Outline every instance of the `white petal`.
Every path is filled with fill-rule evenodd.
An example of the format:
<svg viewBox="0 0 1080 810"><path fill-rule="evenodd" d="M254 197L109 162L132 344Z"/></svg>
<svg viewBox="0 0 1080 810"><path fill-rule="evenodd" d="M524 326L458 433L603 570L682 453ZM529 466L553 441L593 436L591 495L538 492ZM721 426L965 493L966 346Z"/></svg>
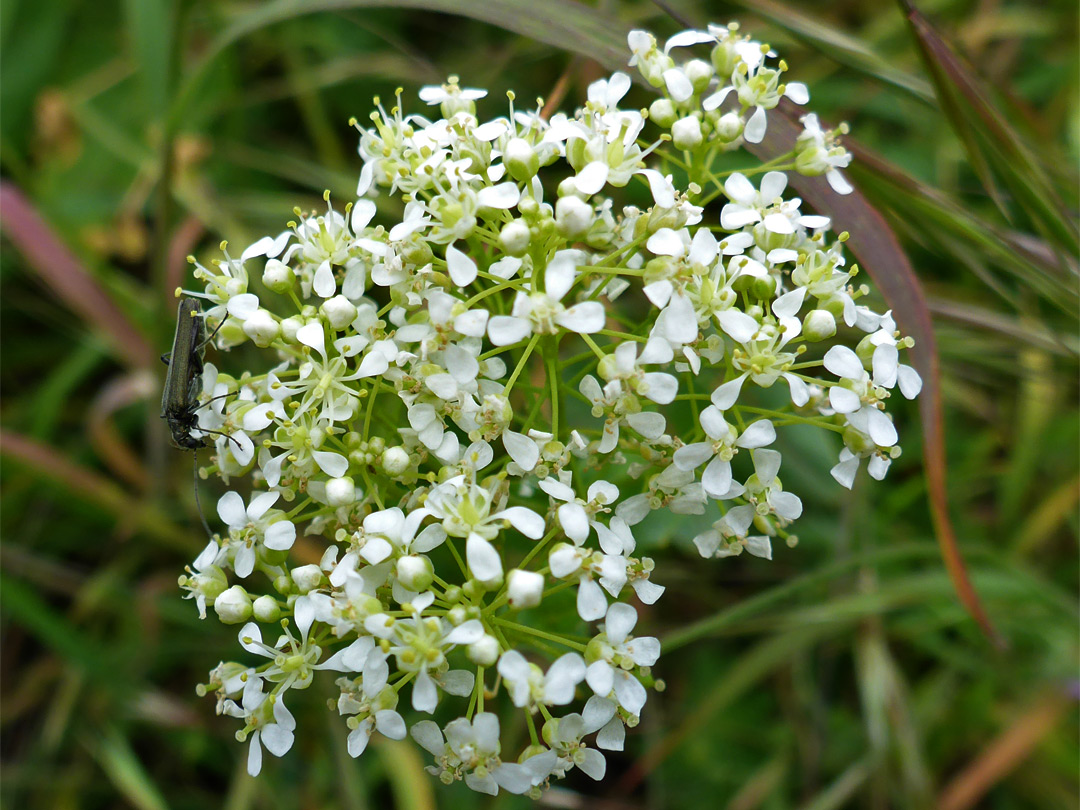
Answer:
<svg viewBox="0 0 1080 810"><path fill-rule="evenodd" d="M458 287L465 287L472 283L477 277L477 267L471 258L451 244L446 248L446 260L450 277Z"/></svg>
<svg viewBox="0 0 1080 810"><path fill-rule="evenodd" d="M589 525L587 515L583 507L577 503L565 503L560 506L557 511L559 522L565 533L569 538L579 545L587 539L589 532Z"/></svg>
<svg viewBox="0 0 1080 810"><path fill-rule="evenodd" d="M312 451L312 455L319 468L333 478L339 478L344 476L348 470L349 466L349 460L344 456L337 453L325 451Z"/></svg>
<svg viewBox="0 0 1080 810"><path fill-rule="evenodd" d="M758 330L759 324L755 319L744 313L734 309L728 309L717 313L716 318L721 328L737 342L744 343L752 339Z"/></svg>
<svg viewBox="0 0 1080 810"><path fill-rule="evenodd" d="M906 365L899 365L897 373L898 385L904 397L908 399L913 399L922 391L922 379L915 369Z"/></svg>
<svg viewBox="0 0 1080 810"><path fill-rule="evenodd" d="M604 778L606 771L606 761L603 755L597 750L587 748L583 750L581 762L577 762L578 768L594 780L599 781Z"/></svg>
<svg viewBox="0 0 1080 810"><path fill-rule="evenodd" d="M225 493L219 500L217 504L217 514L227 526L239 528L244 526L247 522L247 511L242 498L238 493L231 491Z"/></svg>
<svg viewBox="0 0 1080 810"><path fill-rule="evenodd" d="M479 620L471 619L452 629L444 638L445 643L460 645L467 645L477 641L485 635L483 626Z"/></svg>
<svg viewBox="0 0 1080 810"><path fill-rule="evenodd" d="M853 485L855 476L859 466L859 461L858 457L852 456L852 457L841 461L830 470L832 477L839 483L850 490Z"/></svg>
<svg viewBox="0 0 1080 810"><path fill-rule="evenodd" d="M627 603L615 603L609 608L605 622L605 631L610 642L615 645L621 644L632 631L638 620L637 610Z"/></svg>
<svg viewBox="0 0 1080 810"><path fill-rule="evenodd" d="M582 657L575 653L567 653L555 661L549 669L545 677L545 701L552 705L566 705L573 701L575 688L585 679L586 666Z"/></svg>
<svg viewBox="0 0 1080 810"><path fill-rule="evenodd" d="M594 333L603 329L606 319L606 314L603 306L600 302L590 301L574 305L555 317L555 322L566 329L579 333Z"/></svg>
<svg viewBox="0 0 1080 810"><path fill-rule="evenodd" d="M414 723L410 730L410 734L417 743L430 753L437 757L445 754L445 742L441 731L436 723L427 720Z"/></svg>
<svg viewBox="0 0 1080 810"><path fill-rule="evenodd" d="M854 391L838 386L832 386L829 390L829 399L831 407L839 413L849 414L859 410L862 405L860 397Z"/></svg>
<svg viewBox="0 0 1080 810"><path fill-rule="evenodd" d="M368 744L371 734L371 729L373 724L371 718L368 718L363 721L353 730L349 734L347 738L347 749L350 756L356 758L363 754Z"/></svg>
<svg viewBox="0 0 1080 810"><path fill-rule="evenodd" d="M505 449L510 456L524 471L528 472L534 469L539 460L539 448L535 442L522 434L508 430L503 433L502 439Z"/></svg>
<svg viewBox="0 0 1080 810"><path fill-rule="evenodd" d="M801 516L803 508L801 500L795 494L781 491L771 493L769 497L769 503L778 515L788 520L794 520Z"/></svg>
<svg viewBox="0 0 1080 810"><path fill-rule="evenodd" d="M855 380L861 380L865 375L865 371L861 362L855 352L847 346L834 346L827 351L823 359L824 366L829 371L839 377Z"/></svg>
<svg viewBox="0 0 1080 810"><path fill-rule="evenodd" d="M774 450L760 449L753 452L753 459L755 470L759 480L763 486L769 486L775 479L781 465L782 457L780 453Z"/></svg>
<svg viewBox="0 0 1080 810"><path fill-rule="evenodd" d="M508 181L492 187L487 187L480 190L477 195L477 203L478 207L504 210L512 208L519 202L521 193L516 183Z"/></svg>
<svg viewBox="0 0 1080 810"><path fill-rule="evenodd" d="M438 697L436 685L425 668L418 673L412 689L412 705L415 710L432 714L437 706Z"/></svg>
<svg viewBox="0 0 1080 810"><path fill-rule="evenodd" d="M336 292L336 280L329 260L325 260L320 264L315 273L312 286L312 290L318 295L323 298L330 298L334 296Z"/></svg>
<svg viewBox="0 0 1080 810"><path fill-rule="evenodd" d="M681 447L675 451L673 459L675 465L678 469L686 471L694 470L713 456L712 444L707 442L697 442Z"/></svg>
<svg viewBox="0 0 1080 810"><path fill-rule="evenodd" d="M835 169L832 169L826 172L826 178L829 184L838 194L847 195L853 192L854 188L841 172Z"/></svg>
<svg viewBox="0 0 1080 810"><path fill-rule="evenodd" d="M891 447L896 444L898 437L895 427L889 417L876 408L868 409L868 431L871 439L880 447Z"/></svg>
<svg viewBox="0 0 1080 810"><path fill-rule="evenodd" d="M239 320L244 321L250 318L259 308L259 300L257 296L249 293L245 293L231 297L228 302L226 307L229 314Z"/></svg>
<svg viewBox="0 0 1080 810"><path fill-rule="evenodd" d="M264 545L268 548L274 550L286 550L291 548L295 541L296 537L296 528L294 524L287 520L282 520L274 523L266 530L264 537Z"/></svg>
<svg viewBox="0 0 1080 810"><path fill-rule="evenodd" d="M622 707L633 715L639 715L647 699L647 694L645 688L636 677L624 670L616 674L614 685L616 697Z"/></svg>
<svg viewBox="0 0 1080 810"><path fill-rule="evenodd" d="M806 287L799 287L779 297L772 304L772 312L779 317L794 317L799 311L805 298L806 292Z"/></svg>
<svg viewBox="0 0 1080 810"><path fill-rule="evenodd" d="M754 536L747 538L746 548L749 553L753 555L768 560L772 560L772 552L770 539L765 536Z"/></svg>
<svg viewBox="0 0 1080 810"><path fill-rule="evenodd" d="M809 95L808 90L805 84L798 82L787 83L784 95L789 99L796 104L803 105L809 101Z"/></svg>
<svg viewBox="0 0 1080 810"><path fill-rule="evenodd" d="M457 316L454 320L453 324L456 331L465 336L480 338L484 336L486 330L489 313L486 310L478 309L468 311Z"/></svg>
<svg viewBox="0 0 1080 810"><path fill-rule="evenodd" d="M488 334L492 344L499 347L509 345L520 341L532 333L532 326L528 320L510 316L493 316L488 323Z"/></svg>
<svg viewBox="0 0 1080 810"><path fill-rule="evenodd" d="M732 407L737 400L742 387L747 375L744 373L733 380L726 382L717 388L711 396L711 401L719 410L726 410Z"/></svg>
<svg viewBox="0 0 1080 810"><path fill-rule="evenodd" d="M494 518L502 518L508 520L515 529L531 539L539 539L544 535L545 523L544 518L525 507L515 506L504 510L492 516Z"/></svg>
<svg viewBox="0 0 1080 810"><path fill-rule="evenodd" d="M659 228L647 241L646 246L649 251L657 255L680 257L686 254L686 246L678 232L668 228Z"/></svg>
<svg viewBox="0 0 1080 810"><path fill-rule="evenodd" d="M305 325L296 331L296 337L299 342L314 349L319 353L325 356L325 337L322 325L318 322L313 322Z"/></svg>
<svg viewBox="0 0 1080 810"><path fill-rule="evenodd" d="M765 107L758 107L750 117L743 129L743 138L745 138L747 143L760 143L765 136L765 130L768 126L768 122L765 117Z"/></svg>
<svg viewBox="0 0 1080 810"><path fill-rule="evenodd" d="M473 576L482 582L497 580L503 573L501 557L490 542L474 533L469 535L466 546L466 557L469 569Z"/></svg>
<svg viewBox="0 0 1080 810"><path fill-rule="evenodd" d="M703 487L708 494L716 498L722 498L731 486L732 476L730 463L715 456L703 473L701 481Z"/></svg>
<svg viewBox="0 0 1080 810"><path fill-rule="evenodd" d="M579 584L577 599L577 608L579 616L586 621L594 621L603 617L608 609L607 602L602 590L598 584L590 579L583 576Z"/></svg>
<svg viewBox="0 0 1080 810"><path fill-rule="evenodd" d="M612 691L614 680L614 672L610 664L603 660L595 662L587 667L586 674L586 680L590 688L600 697L606 697Z"/></svg>
<svg viewBox="0 0 1080 810"><path fill-rule="evenodd" d="M770 420L764 419L755 422L748 426L736 442L739 447L746 448L758 448L772 444L776 437L775 429Z"/></svg>
<svg viewBox="0 0 1080 810"><path fill-rule="evenodd" d="M351 227L354 234L358 234L368 225L375 215L377 211L376 205L373 201L366 199L359 199L354 203L351 215Z"/></svg>
<svg viewBox="0 0 1080 810"><path fill-rule="evenodd" d="M663 78L669 94L675 101L682 102L690 98L693 94L693 87L689 79L681 69L677 68L670 68L664 71Z"/></svg>
<svg viewBox="0 0 1080 810"><path fill-rule="evenodd" d="M289 751L293 744L294 740L294 736L293 732L276 724L266 725L262 730L261 741L268 751L275 756L280 757Z"/></svg>
<svg viewBox="0 0 1080 810"><path fill-rule="evenodd" d="M789 386L790 394L792 402L798 407L806 405L809 400L809 389L805 382L792 373L786 373L782 375Z"/></svg>
<svg viewBox="0 0 1080 810"><path fill-rule="evenodd" d="M576 176L574 180L577 189L581 194L590 195L598 193L604 186L607 181L610 169L607 163L602 161L593 161L586 165Z"/></svg>

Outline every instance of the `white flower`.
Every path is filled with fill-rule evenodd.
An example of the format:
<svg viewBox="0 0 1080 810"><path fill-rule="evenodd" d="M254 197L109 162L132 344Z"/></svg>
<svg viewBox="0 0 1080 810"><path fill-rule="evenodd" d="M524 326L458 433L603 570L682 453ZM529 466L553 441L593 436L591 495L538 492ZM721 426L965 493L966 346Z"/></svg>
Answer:
<svg viewBox="0 0 1080 810"><path fill-rule="evenodd" d="M502 762L499 756L501 748L498 717L493 713L479 712L470 721L462 717L452 721L445 727L445 738L437 725L430 721L421 721L413 726L410 733L419 744L435 756L438 770L449 773L453 777L464 775L465 782L472 790L497 796L500 787L511 793L524 793L548 776L555 757L542 755L532 757L523 764Z"/></svg>
<svg viewBox="0 0 1080 810"><path fill-rule="evenodd" d="M296 537L296 527L281 511L270 509L280 496L277 492L254 493L249 504L246 508L241 497L237 492L228 492L219 499L217 506L218 515L227 526L229 531L228 547L235 552L232 569L243 579L252 573L256 559L256 550L260 545L272 550L287 550L292 547Z"/></svg>
<svg viewBox="0 0 1080 810"><path fill-rule="evenodd" d="M629 670L635 666L652 666L659 657L660 643L656 638L650 637L633 638L630 634L638 620L638 613L632 606L622 603L610 605L605 622L605 632L595 640L595 659L586 669L586 680L597 696L606 698L613 692L618 703L632 715L639 715L648 695L641 683Z"/></svg>
<svg viewBox="0 0 1080 810"><path fill-rule="evenodd" d="M564 250L556 253L549 261L544 273L545 284L543 292L518 293L510 316L493 316L488 323L489 338L495 346L504 346L521 341L533 333L555 334L559 328L581 333L594 333L603 329L605 320L603 305L598 302L591 301L565 307L561 302L571 287L577 274L576 266L585 260L580 250Z"/></svg>
<svg viewBox="0 0 1080 810"><path fill-rule="evenodd" d="M539 705L552 706L568 704L573 701L575 689L585 679L586 665L581 656L576 653L565 654L552 663L546 674L537 666L528 662L518 651L511 650L504 653L499 660L497 671L503 677L514 705L521 708L529 707L534 713Z"/></svg>
<svg viewBox="0 0 1080 810"><path fill-rule="evenodd" d="M673 459L676 466L683 470L693 470L709 460L702 477L702 484L706 492L714 498L722 498L730 488L732 477L730 461L740 448L757 448L767 446L775 440L775 430L770 420L759 420L751 424L741 433L724 419L724 414L714 406L710 406L700 413L700 424L710 441L687 444L676 451Z"/></svg>

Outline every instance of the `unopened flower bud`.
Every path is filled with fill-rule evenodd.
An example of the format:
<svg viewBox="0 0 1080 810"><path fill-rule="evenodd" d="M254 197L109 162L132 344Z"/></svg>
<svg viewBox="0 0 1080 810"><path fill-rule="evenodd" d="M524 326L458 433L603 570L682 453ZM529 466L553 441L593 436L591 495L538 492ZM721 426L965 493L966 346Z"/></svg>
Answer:
<svg viewBox="0 0 1080 810"><path fill-rule="evenodd" d="M531 240L531 233L528 225L519 219L508 223L501 228L499 235L499 243L504 252L512 256L519 257L525 254Z"/></svg>
<svg viewBox="0 0 1080 810"><path fill-rule="evenodd" d="M694 93L700 93L706 89L714 74L714 69L709 63L699 59L692 59L684 65L683 71L693 87Z"/></svg>
<svg viewBox="0 0 1080 810"><path fill-rule="evenodd" d="M410 591L423 591L430 587L433 581L433 567L431 562L427 557L419 555L407 555L398 559L396 565L396 575L400 583Z"/></svg>
<svg viewBox="0 0 1080 810"><path fill-rule="evenodd" d="M734 112L728 112L719 117L716 123L714 131L717 139L723 143L732 143L742 134L743 128L743 122L740 116Z"/></svg>
<svg viewBox="0 0 1080 810"><path fill-rule="evenodd" d="M243 323L243 331L259 348L267 348L278 336L280 332L279 324L267 310L260 308Z"/></svg>
<svg viewBox="0 0 1080 810"><path fill-rule="evenodd" d="M556 202L555 216L556 226L559 233L566 238L571 239L579 237L591 227L594 217L593 207L588 203L575 196L564 196Z"/></svg>
<svg viewBox="0 0 1080 810"><path fill-rule="evenodd" d="M252 616L252 601L244 589L238 585L234 585L218 595L214 602L214 609L220 620L226 624L234 624L246 622Z"/></svg>
<svg viewBox="0 0 1080 810"><path fill-rule="evenodd" d="M692 150L702 143L703 137L700 120L693 116L687 116L675 122L671 127L672 141L675 148L683 150Z"/></svg>
<svg viewBox="0 0 1080 810"><path fill-rule="evenodd" d="M532 146L529 142L521 138L513 138L508 141L503 157L503 162L512 177L522 183L528 183L538 172L540 165L539 158Z"/></svg>
<svg viewBox="0 0 1080 810"><path fill-rule="evenodd" d="M514 569L509 572L507 579L508 600L511 607L518 609L533 607L540 604L544 586L544 576L537 572L526 571L518 569Z"/></svg>
<svg viewBox="0 0 1080 810"><path fill-rule="evenodd" d="M814 342L827 339L836 334L836 319L830 311L823 309L816 309L807 314L804 320L802 334L808 340Z"/></svg>
<svg viewBox="0 0 1080 810"><path fill-rule="evenodd" d="M284 294L291 288L294 278L293 270L282 262L276 259L269 259L264 268L262 279L267 288L278 294Z"/></svg>
<svg viewBox="0 0 1080 810"><path fill-rule="evenodd" d="M356 306L343 295L339 294L329 299L322 304L321 310L323 315L333 329L340 330L349 325L356 317L358 311Z"/></svg>
<svg viewBox="0 0 1080 810"><path fill-rule="evenodd" d="M355 500L355 484L351 477L332 478L326 482L326 498L327 504L333 507L346 506L352 504Z"/></svg>
<svg viewBox="0 0 1080 810"><path fill-rule="evenodd" d="M666 97L662 97L655 100L649 107L649 119L659 126L666 129L670 128L677 119L677 113L673 102Z"/></svg>
<svg viewBox="0 0 1080 810"><path fill-rule="evenodd" d="M276 599L269 595L264 595L257 598L252 604L254 618L258 621L266 623L275 622L280 618L281 612L280 607Z"/></svg>
<svg viewBox="0 0 1080 810"><path fill-rule="evenodd" d="M469 645L467 649L467 655L470 661L478 666L489 667L494 665L498 658L500 650L499 643L493 636L486 634L477 641Z"/></svg>
<svg viewBox="0 0 1080 810"><path fill-rule="evenodd" d="M391 476L398 476L404 473L410 467L410 459L409 455L404 448L396 446L388 448L382 453L381 460L381 464L384 471Z"/></svg>
<svg viewBox="0 0 1080 810"><path fill-rule="evenodd" d="M307 564L309 565L300 566L291 570L290 575L299 593L304 594L319 587L322 583L323 577L323 573L320 567L316 564Z"/></svg>

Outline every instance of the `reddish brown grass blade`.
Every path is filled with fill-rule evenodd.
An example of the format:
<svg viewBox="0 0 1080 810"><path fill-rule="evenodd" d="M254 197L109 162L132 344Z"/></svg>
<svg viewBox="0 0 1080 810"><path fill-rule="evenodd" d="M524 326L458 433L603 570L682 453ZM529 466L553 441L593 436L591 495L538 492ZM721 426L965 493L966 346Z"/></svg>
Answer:
<svg viewBox="0 0 1080 810"><path fill-rule="evenodd" d="M931 514L944 562L961 601L989 638L1000 646L1002 642L996 633L967 573L948 512L946 461L940 382L939 358L929 309L920 283L895 234L882 216L857 189L849 195L838 195L822 177L812 178L789 172L790 182L799 193L817 212L832 217L834 229L851 233L847 245L877 285L901 328L915 339L913 361L925 383L919 402L923 433L924 460ZM791 104L785 104L784 115L771 115L765 140L759 145L747 145L760 157L766 160L789 151L802 129L794 120L799 113Z"/></svg>
<svg viewBox="0 0 1080 810"><path fill-rule="evenodd" d="M147 367L154 356L150 345L36 210L19 189L9 182L0 182L0 226L45 283L81 318L104 333L118 356L131 366Z"/></svg>

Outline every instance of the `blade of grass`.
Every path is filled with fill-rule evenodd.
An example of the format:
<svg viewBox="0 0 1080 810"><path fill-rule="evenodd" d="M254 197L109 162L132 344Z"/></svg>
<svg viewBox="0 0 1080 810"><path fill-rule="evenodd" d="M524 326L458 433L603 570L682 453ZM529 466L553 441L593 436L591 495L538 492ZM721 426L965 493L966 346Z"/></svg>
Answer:
<svg viewBox="0 0 1080 810"><path fill-rule="evenodd" d="M30 265L63 302L88 324L94 326L106 336L115 353L132 366L145 367L150 364L153 353L148 342L34 208L18 188L7 182L0 182L0 207L4 214L0 225Z"/></svg>
<svg viewBox="0 0 1080 810"><path fill-rule="evenodd" d="M1064 252L1074 254L1080 249L1080 237L1063 204L1033 152L990 100L990 94L984 85L910 0L898 0L911 28L922 57L936 88L943 112L964 144L974 169L1004 215L1009 218L1010 212L999 192L990 169L992 156L980 147L978 139L984 137L1000 154L1000 159L993 160L993 164L1004 176L1016 198L1028 209L1036 227L1043 227L1062 245Z"/></svg>
<svg viewBox="0 0 1080 810"><path fill-rule="evenodd" d="M211 67L226 49L249 34L279 22L319 12L377 8L400 8L425 10L470 17L562 49L584 54L611 68L624 66L627 59L625 39L627 27L593 9L570 0L546 0L542 4L525 0L489 0L481 4L468 0L308 0L277 0L260 5L240 16L211 42L178 90L168 118L175 123L182 120Z"/></svg>
<svg viewBox="0 0 1080 810"><path fill-rule="evenodd" d="M1044 697L1018 718L986 747L980 755L951 780L941 792L938 805L941 810L964 810L977 806L981 800L993 787L1026 759L1045 736L1049 734L1067 712L1075 713L1075 702L1060 694L1051 694Z"/></svg>
<svg viewBox="0 0 1080 810"><path fill-rule="evenodd" d="M830 25L805 15L792 5L770 0L735 0L735 4L764 19L803 42L825 57L837 63L851 68L904 91L920 101L927 103L935 102L932 86L920 78L909 74L895 67L857 39L846 34L834 25Z"/></svg>
<svg viewBox="0 0 1080 810"><path fill-rule="evenodd" d="M953 581L959 598L989 638L1002 645L969 579L948 512L947 471L940 383L940 362L930 314L921 285L897 238L883 217L858 189L847 195L836 195L822 177L807 177L792 173L789 180L799 193L815 210L832 218L834 229L851 233L847 245L873 279L902 329L915 339L913 361L925 384L918 401L923 430L924 462L932 517L946 567ZM765 139L752 150L765 160L789 151L802 129L793 120L797 114L789 104L784 104L785 115L772 116Z"/></svg>
<svg viewBox="0 0 1080 810"><path fill-rule="evenodd" d="M84 741L91 753L99 762L106 775L120 794L138 810L168 810L168 805L157 786L137 757L130 740L125 737L115 727L109 726L100 738Z"/></svg>

